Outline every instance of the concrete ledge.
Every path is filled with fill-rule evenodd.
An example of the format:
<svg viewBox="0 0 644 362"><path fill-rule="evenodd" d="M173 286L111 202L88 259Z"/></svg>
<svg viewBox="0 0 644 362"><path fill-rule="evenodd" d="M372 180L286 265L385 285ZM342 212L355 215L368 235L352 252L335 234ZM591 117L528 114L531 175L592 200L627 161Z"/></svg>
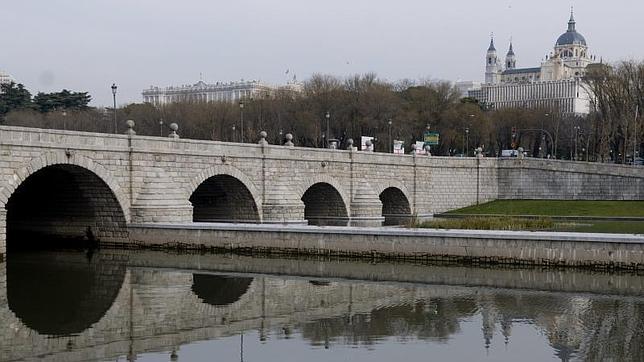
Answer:
<svg viewBox="0 0 644 362"><path fill-rule="evenodd" d="M285 225L215 224L196 223L192 224L134 224L129 226L131 244L123 246L135 246L161 248L210 249L249 253L329 255L363 258L383 258L421 260L439 260L487 264L541 265L644 270L644 237L635 235L597 234L552 232L481 231L475 230L424 230L393 228L326 227Z"/></svg>

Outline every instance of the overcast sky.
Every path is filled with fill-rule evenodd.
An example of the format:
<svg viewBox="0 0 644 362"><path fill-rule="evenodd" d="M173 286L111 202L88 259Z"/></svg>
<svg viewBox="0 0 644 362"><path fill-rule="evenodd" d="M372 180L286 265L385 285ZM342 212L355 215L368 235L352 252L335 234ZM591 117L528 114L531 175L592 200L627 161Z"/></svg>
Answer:
<svg viewBox="0 0 644 362"><path fill-rule="evenodd" d="M425 0L239 0L226 1L200 0L165 1L161 0L49 0L45 1L5 0L0 3L0 67L33 92L62 90L89 91L97 106L111 104L111 83L116 82L119 88L118 103L141 102L141 91L151 85L167 86L198 82L201 72L206 82L258 79L273 84L286 83L286 70L304 80L316 72L343 76L356 73L374 72L388 80L411 79L483 80L485 50L488 46L490 33L494 32L498 51L504 56L511 36L520 67L538 66L541 60L552 48L558 36L566 30L570 7L574 5L578 31L586 37L592 53L608 61L624 59L644 59L644 2L636 0L582 0L572 1L550 0L469 0L447 1Z"/></svg>

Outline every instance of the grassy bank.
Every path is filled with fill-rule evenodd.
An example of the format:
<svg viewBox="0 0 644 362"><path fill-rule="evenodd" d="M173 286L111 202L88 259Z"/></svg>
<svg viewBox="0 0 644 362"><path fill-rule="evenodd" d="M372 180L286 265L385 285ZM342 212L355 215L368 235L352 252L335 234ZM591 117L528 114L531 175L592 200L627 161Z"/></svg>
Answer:
<svg viewBox="0 0 644 362"><path fill-rule="evenodd" d="M555 227L555 223L551 219L547 218L532 219L491 217L468 217L460 219L437 219L424 222L415 225L415 227L422 228L447 229L462 229L485 230L505 230L524 231L551 230Z"/></svg>
<svg viewBox="0 0 644 362"><path fill-rule="evenodd" d="M461 215L465 214L512 215L561 216L584 216L607 217L644 217L644 201L591 201L571 200L567 201L551 200L498 200L476 206L469 207L448 212L447 214Z"/></svg>

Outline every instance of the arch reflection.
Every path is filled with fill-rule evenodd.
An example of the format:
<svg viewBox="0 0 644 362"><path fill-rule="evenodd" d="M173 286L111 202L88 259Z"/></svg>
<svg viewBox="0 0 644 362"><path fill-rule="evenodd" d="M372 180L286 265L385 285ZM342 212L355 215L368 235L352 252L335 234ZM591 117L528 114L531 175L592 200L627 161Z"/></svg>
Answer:
<svg viewBox="0 0 644 362"><path fill-rule="evenodd" d="M193 274L193 279L192 290L195 295L205 303L215 306L225 306L237 302L248 290L254 278L246 278L221 275L197 274Z"/></svg>
<svg viewBox="0 0 644 362"><path fill-rule="evenodd" d="M7 296L9 309L28 327L42 335L59 336L66 336L79 334L101 320L114 303L123 283L126 269L124 264L112 263L105 263L98 254L89 260L84 253L76 252L51 252L29 253L12 252L7 259Z"/></svg>

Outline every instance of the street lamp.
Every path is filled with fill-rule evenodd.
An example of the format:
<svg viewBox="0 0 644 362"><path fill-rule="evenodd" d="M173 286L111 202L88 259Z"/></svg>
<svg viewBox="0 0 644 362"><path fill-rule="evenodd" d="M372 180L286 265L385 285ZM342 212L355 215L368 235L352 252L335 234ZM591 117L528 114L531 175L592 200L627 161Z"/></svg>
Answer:
<svg viewBox="0 0 644 362"><path fill-rule="evenodd" d="M236 140L236 127L233 123L232 128L232 142L235 142Z"/></svg>
<svg viewBox="0 0 644 362"><path fill-rule="evenodd" d="M114 132L115 134L118 133L117 127L116 100L117 87L115 83L113 83L111 87L112 92L113 96L113 114L114 128Z"/></svg>
<svg viewBox="0 0 644 362"><path fill-rule="evenodd" d="M465 128L466 140L466 147L464 152L466 158L469 154L469 150L468 152L469 146L469 131L470 131L468 127Z"/></svg>
<svg viewBox="0 0 644 362"><path fill-rule="evenodd" d="M162 118L159 122L160 130L160 135L162 138L163 134L163 128L164 122Z"/></svg>
<svg viewBox="0 0 644 362"><path fill-rule="evenodd" d="M239 126L241 127L239 131L240 131L241 135L241 143L244 143L244 102L245 101L241 100L239 102L239 121L240 125Z"/></svg>
<svg viewBox="0 0 644 362"><path fill-rule="evenodd" d="M389 145L388 143L389 151L390 149L393 153L392 137L392 133L391 131L392 125L392 121L390 118L388 121L388 127Z"/></svg>
<svg viewBox="0 0 644 362"><path fill-rule="evenodd" d="M67 113L64 109L62 112L63 124L63 129L66 130L66 119Z"/></svg>
<svg viewBox="0 0 644 362"><path fill-rule="evenodd" d="M329 132L330 126L329 124L330 120L330 114L328 110L325 115L326 121L326 139L325 137L327 144L326 142L326 147L328 147L328 141L331 137L330 136L330 130Z"/></svg>
<svg viewBox="0 0 644 362"><path fill-rule="evenodd" d="M580 128L580 126L575 126L573 127L574 135L574 155L571 155L571 160L577 161L577 153L578 135ZM571 148L571 154L573 150Z"/></svg>

